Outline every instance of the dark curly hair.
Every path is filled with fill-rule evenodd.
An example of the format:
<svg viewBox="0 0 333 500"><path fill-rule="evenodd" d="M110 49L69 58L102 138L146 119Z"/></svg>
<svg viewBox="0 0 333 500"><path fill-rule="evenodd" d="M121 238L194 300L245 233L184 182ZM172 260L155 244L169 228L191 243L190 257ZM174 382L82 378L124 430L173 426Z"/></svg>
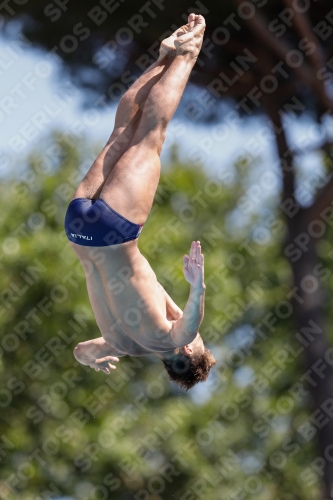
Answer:
<svg viewBox="0 0 333 500"><path fill-rule="evenodd" d="M217 362L209 349L205 348L204 352L199 355L194 354L191 356L187 356L183 354L180 354L171 361L162 360L170 379L178 384L181 388L185 388L187 390L193 387L196 383L206 381L208 377L211 367L215 365Z"/></svg>

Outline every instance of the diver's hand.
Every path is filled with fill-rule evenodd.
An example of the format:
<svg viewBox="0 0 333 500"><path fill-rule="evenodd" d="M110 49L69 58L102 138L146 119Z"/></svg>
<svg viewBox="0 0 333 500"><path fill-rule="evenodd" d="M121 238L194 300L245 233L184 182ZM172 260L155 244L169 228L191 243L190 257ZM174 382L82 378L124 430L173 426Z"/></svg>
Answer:
<svg viewBox="0 0 333 500"><path fill-rule="evenodd" d="M94 362L89 364L89 366L97 371L97 372L101 370L102 371L108 374L110 374L110 370L115 370L116 366L112 365L111 362L117 362L120 360L116 357L111 356L107 356L99 359L96 359Z"/></svg>
<svg viewBox="0 0 333 500"><path fill-rule="evenodd" d="M205 288L204 281L204 257L201 251L201 246L199 241L193 241L191 245L190 253L189 257L186 253L184 256L184 266L183 270L185 278L193 287L198 288Z"/></svg>

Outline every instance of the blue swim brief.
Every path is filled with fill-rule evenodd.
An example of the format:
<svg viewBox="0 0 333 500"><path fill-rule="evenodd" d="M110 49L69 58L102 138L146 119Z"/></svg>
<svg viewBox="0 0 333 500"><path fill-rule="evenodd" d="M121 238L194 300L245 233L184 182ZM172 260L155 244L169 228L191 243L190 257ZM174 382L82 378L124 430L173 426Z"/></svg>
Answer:
<svg viewBox="0 0 333 500"><path fill-rule="evenodd" d="M67 237L70 241L83 246L93 246L97 247L114 245L138 238L143 226L131 222L111 208L103 199L76 198L70 202L67 210L64 224Z"/></svg>

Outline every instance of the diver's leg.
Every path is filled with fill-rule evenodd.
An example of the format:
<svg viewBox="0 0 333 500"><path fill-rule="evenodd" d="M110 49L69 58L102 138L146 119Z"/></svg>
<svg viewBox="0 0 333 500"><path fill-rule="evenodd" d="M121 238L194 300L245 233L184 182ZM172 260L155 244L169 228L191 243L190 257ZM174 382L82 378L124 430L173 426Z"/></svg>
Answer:
<svg viewBox="0 0 333 500"><path fill-rule="evenodd" d="M81 182L72 198L98 198L101 190L105 181L115 164L128 148L133 138L140 120L145 101L151 89L159 79L163 73L171 63L172 58L164 53L156 62L147 69L141 77L137 79L120 100L116 113L114 129L107 143L92 165L84 178Z"/></svg>
<svg viewBox="0 0 333 500"><path fill-rule="evenodd" d="M170 65L150 91L144 105L141 118L129 147L116 164L104 184L100 196L114 209L133 222L140 224L144 223L151 208L158 183L160 174L160 155L165 136L167 126L177 108L190 74L200 50L205 26L203 17L192 14L190 18L190 31L176 39L177 54Z"/></svg>

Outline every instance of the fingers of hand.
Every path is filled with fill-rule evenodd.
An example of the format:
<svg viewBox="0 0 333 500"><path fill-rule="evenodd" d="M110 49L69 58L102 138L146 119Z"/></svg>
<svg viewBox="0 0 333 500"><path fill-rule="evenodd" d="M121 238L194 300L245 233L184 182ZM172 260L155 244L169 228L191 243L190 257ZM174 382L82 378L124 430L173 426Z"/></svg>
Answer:
<svg viewBox="0 0 333 500"><path fill-rule="evenodd" d="M99 367L103 368L112 369L116 369L116 366L112 365L110 362L106 361L105 361L99 365L101 366Z"/></svg>
<svg viewBox="0 0 333 500"><path fill-rule="evenodd" d="M200 241L193 241L191 245L190 254L190 258L197 262L199 262L201 253L201 248Z"/></svg>
<svg viewBox="0 0 333 500"><path fill-rule="evenodd" d="M96 360L94 365L93 367L96 371L100 371L100 369L106 373L108 374L110 373L110 369L112 370L116 369L116 366L112 365L109 361L115 362L115 363L119 361L119 358L111 356L107 356L103 358L101 358Z"/></svg>
<svg viewBox="0 0 333 500"><path fill-rule="evenodd" d="M199 263L200 253L201 255L201 248L200 243L198 240L196 243L196 259Z"/></svg>
<svg viewBox="0 0 333 500"><path fill-rule="evenodd" d="M190 253L190 259L193 259L195 255L195 247L196 243L194 240L191 244Z"/></svg>
<svg viewBox="0 0 333 500"><path fill-rule="evenodd" d="M110 374L110 370L114 370L117 368L109 363L103 363L103 365L100 365L100 369L104 372L108 374ZM99 372L99 369L98 370Z"/></svg>
<svg viewBox="0 0 333 500"><path fill-rule="evenodd" d="M116 357L111 356L107 356L96 360L96 363L99 365L107 364L110 361L114 362L118 362L120 360Z"/></svg>
<svg viewBox="0 0 333 500"><path fill-rule="evenodd" d="M189 251L190 256L184 254L184 271L186 279L193 279L199 276L203 276L204 258L203 254L201 252L201 246L200 241L193 241L191 245L190 252Z"/></svg>

